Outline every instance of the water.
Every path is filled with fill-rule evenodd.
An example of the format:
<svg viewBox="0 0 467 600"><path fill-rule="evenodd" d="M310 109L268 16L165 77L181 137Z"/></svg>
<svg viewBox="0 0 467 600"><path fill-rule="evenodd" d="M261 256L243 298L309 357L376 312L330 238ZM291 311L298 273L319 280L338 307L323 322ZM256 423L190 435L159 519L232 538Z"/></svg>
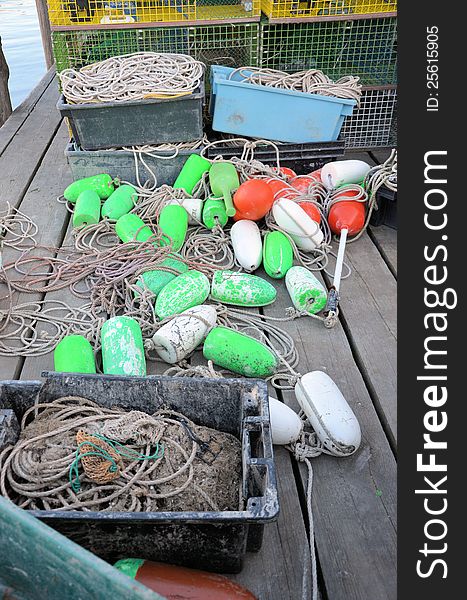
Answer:
<svg viewBox="0 0 467 600"><path fill-rule="evenodd" d="M46 71L45 62L36 10L35 0L0 0L0 35L4 52L10 72L9 87L13 108L19 105L36 85Z"/></svg>

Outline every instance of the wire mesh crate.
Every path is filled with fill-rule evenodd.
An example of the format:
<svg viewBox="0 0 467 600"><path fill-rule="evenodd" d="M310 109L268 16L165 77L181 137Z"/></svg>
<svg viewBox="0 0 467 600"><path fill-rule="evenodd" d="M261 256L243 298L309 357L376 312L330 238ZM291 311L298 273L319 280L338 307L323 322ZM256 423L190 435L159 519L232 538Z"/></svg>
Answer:
<svg viewBox="0 0 467 600"><path fill-rule="evenodd" d="M286 21L295 19L308 20L337 20L348 17L359 18L365 15L387 15L387 13L396 14L397 8L397 2L394 0L261 0L261 10L273 21Z"/></svg>
<svg viewBox="0 0 467 600"><path fill-rule="evenodd" d="M259 20L261 12L261 0L47 0L50 23L53 30L61 30L81 28L94 28L105 25L117 28L149 26L153 24L158 24L184 22L188 24L199 22L233 20L246 21Z"/></svg>
<svg viewBox="0 0 467 600"><path fill-rule="evenodd" d="M208 74L211 64L218 64L233 67L258 64L259 23L222 24L198 26L118 30L108 29L67 31L63 32L53 32L52 39L57 72L61 72L65 68L80 68L91 63L104 60L112 56L144 51L180 53L187 54L206 64Z"/></svg>
<svg viewBox="0 0 467 600"><path fill-rule="evenodd" d="M397 104L397 87L385 87L364 89L361 100L360 107L355 109L352 115L345 120L341 133L345 141L346 148L372 148L384 146L395 145L397 134L396 108Z"/></svg>
<svg viewBox="0 0 467 600"><path fill-rule="evenodd" d="M359 76L363 85L388 85L396 83L397 73L397 18L387 18L322 22L273 24L261 23L261 39L260 66L285 71L290 73L307 69L320 69L334 80L346 75Z"/></svg>

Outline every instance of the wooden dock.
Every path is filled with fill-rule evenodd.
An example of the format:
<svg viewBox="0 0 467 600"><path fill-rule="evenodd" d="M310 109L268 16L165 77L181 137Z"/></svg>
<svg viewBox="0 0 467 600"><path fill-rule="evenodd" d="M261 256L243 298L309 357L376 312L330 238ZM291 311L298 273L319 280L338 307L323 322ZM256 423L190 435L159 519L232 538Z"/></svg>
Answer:
<svg viewBox="0 0 467 600"><path fill-rule="evenodd" d="M330 331L312 319L301 318L284 324L283 328L294 337L300 357L299 371L324 370L335 380L359 418L363 437L362 446L353 457L342 459L322 456L313 460L314 478L313 507L321 600L394 600L396 596L396 335L396 231L385 227L372 228L357 242L348 246L347 259L352 268L352 276L342 282L341 323ZM23 104L15 110L0 131L0 212L5 210L7 201L34 219L39 227L37 241L42 246L61 246L71 234L69 212L55 200L72 180L64 154L69 132L55 107L59 92L53 74L49 72ZM278 522L266 526L262 550L256 554L248 554L243 571L233 578L246 586L262 600L300 600L302 596L303 559L306 554L307 526L305 495L307 472L285 449L276 446L275 454L280 490L281 513ZM53 370L52 353L41 357L21 358L0 358L0 379L39 379L42 370ZM266 314L282 317L290 302L283 281L278 281L278 301L264 309ZM44 299L69 299L66 291L46 294L19 294L16 302ZM388 152L349 154L373 163L386 157ZM293 393L284 393L281 399L297 410ZM155 363L148 362L148 373L155 373ZM7 262L9 253L5 248L3 260Z"/></svg>

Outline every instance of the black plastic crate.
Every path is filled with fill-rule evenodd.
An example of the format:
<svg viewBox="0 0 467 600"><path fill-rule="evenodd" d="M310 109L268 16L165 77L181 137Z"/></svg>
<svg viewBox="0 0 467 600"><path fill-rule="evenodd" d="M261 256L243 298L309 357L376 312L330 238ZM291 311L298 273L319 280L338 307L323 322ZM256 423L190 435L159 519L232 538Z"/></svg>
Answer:
<svg viewBox="0 0 467 600"><path fill-rule="evenodd" d="M215 512L97 512L32 510L31 513L58 531L109 562L126 557L136 557L176 564L218 572L240 572L246 551L258 551L261 547L264 524L277 518L279 511L278 496L270 427L267 387L265 381L244 379L212 379L180 378L159 376L137 377L44 373L45 381L8 381L0 383L0 408L13 410L19 421L36 400L49 401L69 395L80 396L90 399L102 406L114 406L151 413L163 407L182 413L197 424L217 429L234 435L242 442L243 464L243 510Z"/></svg>
<svg viewBox="0 0 467 600"><path fill-rule="evenodd" d="M383 186L377 191L376 199L378 210L373 210L370 222L371 226L376 226L385 225L394 229L397 229L397 193Z"/></svg>
<svg viewBox="0 0 467 600"><path fill-rule="evenodd" d="M199 88L189 95L173 98L160 99L156 98L118 102L79 104L68 104L62 94L56 106L63 117L68 119L75 140L84 150L91 150L141 145L189 142L203 138L203 121L204 83Z"/></svg>
<svg viewBox="0 0 467 600"><path fill-rule="evenodd" d="M281 165L293 168L299 174L304 174L320 168L329 162L343 156L345 152L345 142L342 138L336 141L330 142L295 144L289 143L277 144ZM208 159L213 159L217 156L222 155L227 161L233 157L241 157L243 151L243 147L235 147L219 144L209 147L205 154ZM266 164L276 164L277 158L276 150L270 145L257 145L254 151L256 159Z"/></svg>

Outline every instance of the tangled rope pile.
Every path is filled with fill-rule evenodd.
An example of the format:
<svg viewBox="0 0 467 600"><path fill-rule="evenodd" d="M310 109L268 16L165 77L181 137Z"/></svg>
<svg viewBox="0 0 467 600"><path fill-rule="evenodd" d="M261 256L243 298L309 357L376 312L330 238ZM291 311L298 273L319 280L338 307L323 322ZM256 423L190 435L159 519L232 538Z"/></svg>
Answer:
<svg viewBox="0 0 467 600"><path fill-rule="evenodd" d="M321 95L345 99L350 99L354 100L359 104L362 93L362 86L359 82L359 78L352 76L346 76L334 82L320 70L314 69L298 72L291 74L278 70L254 67L242 67L234 70L229 76L229 79L233 79L237 73L243 78L243 82L281 89Z"/></svg>
<svg viewBox="0 0 467 600"><path fill-rule="evenodd" d="M174 98L190 94L199 87L202 81L205 66L188 55L150 52L137 53L113 57L78 69L65 69L59 75L63 93L68 103L73 104L120 102L149 98Z"/></svg>
<svg viewBox="0 0 467 600"><path fill-rule="evenodd" d="M21 434L17 443L6 447L0 455L0 493L23 508L67 511L74 510L125 511L238 510L240 506L241 466L241 443L231 435L196 425L183 415L169 410L160 410L151 415L138 411L127 412L117 408L105 408L87 399L79 397L66 397L45 403L37 403L25 412L21 424Z"/></svg>

